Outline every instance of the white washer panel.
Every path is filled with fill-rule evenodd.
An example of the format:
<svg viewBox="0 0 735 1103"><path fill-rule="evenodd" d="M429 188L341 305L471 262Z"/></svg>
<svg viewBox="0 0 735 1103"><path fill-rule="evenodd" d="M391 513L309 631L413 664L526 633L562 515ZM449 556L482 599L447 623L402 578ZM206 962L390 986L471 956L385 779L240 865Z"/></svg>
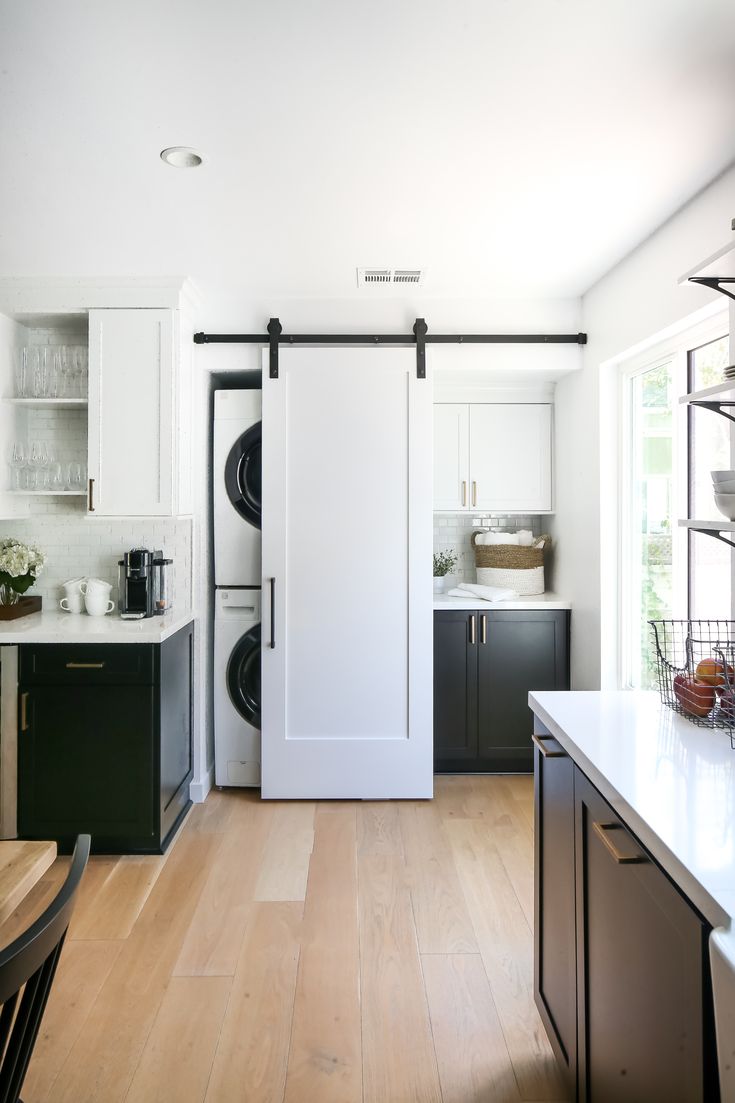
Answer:
<svg viewBox="0 0 735 1103"><path fill-rule="evenodd" d="M234 705L228 684L228 669L231 657L241 639L252 629L260 624L261 608L261 593L259 589L218 589L215 594L214 687L215 784L222 786L260 786L261 737L259 730L247 722Z"/></svg>

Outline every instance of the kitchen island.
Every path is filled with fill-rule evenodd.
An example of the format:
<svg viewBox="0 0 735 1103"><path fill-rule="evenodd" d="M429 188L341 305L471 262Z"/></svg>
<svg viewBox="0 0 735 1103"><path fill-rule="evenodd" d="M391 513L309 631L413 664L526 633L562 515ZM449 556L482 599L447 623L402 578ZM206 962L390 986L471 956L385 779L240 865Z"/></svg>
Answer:
<svg viewBox="0 0 735 1103"><path fill-rule="evenodd" d="M735 756L728 733L699 727L664 707L653 692L539 692L529 694L536 741L536 999L550 1039L579 1101L604 1098L614 1074L616 1099L664 1099L669 1103L716 1100L718 1074L722 1101L735 1100L733 992L735 988ZM715 1058L712 1017L715 1021L719 1062Z"/></svg>

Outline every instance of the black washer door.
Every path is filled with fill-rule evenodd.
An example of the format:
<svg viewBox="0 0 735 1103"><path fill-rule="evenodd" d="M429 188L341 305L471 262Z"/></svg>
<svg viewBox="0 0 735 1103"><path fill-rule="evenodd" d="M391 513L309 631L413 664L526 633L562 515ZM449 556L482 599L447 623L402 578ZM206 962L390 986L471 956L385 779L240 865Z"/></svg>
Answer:
<svg viewBox="0 0 735 1103"><path fill-rule="evenodd" d="M229 499L240 515L253 526L261 529L261 487L262 461L261 457L262 423L258 422L249 428L235 443L229 453L225 466L225 484Z"/></svg>
<svg viewBox="0 0 735 1103"><path fill-rule="evenodd" d="M230 657L226 675L229 694L236 709L247 722L259 730L261 725L261 627L259 623L249 630L237 643Z"/></svg>

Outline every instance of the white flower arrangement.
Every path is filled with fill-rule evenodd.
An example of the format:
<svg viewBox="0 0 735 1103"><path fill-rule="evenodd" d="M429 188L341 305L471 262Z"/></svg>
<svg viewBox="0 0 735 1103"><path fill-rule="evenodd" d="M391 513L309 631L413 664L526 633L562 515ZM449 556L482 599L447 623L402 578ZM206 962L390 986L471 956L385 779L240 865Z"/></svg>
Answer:
<svg viewBox="0 0 735 1103"><path fill-rule="evenodd" d="M45 555L36 545L27 545L14 538L0 539L0 604L14 604L33 584L43 569L45 562Z"/></svg>

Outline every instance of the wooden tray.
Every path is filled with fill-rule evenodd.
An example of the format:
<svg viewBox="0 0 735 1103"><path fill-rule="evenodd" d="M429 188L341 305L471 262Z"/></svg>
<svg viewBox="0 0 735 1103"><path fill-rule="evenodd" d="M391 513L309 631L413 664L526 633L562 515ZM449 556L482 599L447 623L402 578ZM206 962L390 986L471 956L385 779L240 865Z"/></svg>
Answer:
<svg viewBox="0 0 735 1103"><path fill-rule="evenodd" d="M17 603L10 605L0 605L0 621L14 620L41 610L42 606L42 596L22 596Z"/></svg>

